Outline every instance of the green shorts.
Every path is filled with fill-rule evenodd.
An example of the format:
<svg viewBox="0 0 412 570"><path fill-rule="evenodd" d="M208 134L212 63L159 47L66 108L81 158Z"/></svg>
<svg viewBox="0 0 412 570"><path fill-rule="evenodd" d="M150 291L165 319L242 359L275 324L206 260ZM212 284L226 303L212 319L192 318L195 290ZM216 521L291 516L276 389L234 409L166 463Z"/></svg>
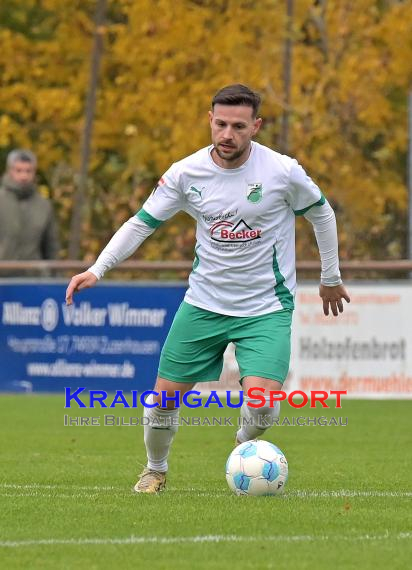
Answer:
<svg viewBox="0 0 412 570"><path fill-rule="evenodd" d="M194 383L218 380L223 369L223 355L229 342L235 343L235 355L239 366L241 379L247 376L255 376L272 379L283 383L288 373L290 358L290 345L292 310L286 309L255 317L237 317L223 315L208 311L183 302L178 309L162 350L160 359L158 375L169 381Z"/></svg>

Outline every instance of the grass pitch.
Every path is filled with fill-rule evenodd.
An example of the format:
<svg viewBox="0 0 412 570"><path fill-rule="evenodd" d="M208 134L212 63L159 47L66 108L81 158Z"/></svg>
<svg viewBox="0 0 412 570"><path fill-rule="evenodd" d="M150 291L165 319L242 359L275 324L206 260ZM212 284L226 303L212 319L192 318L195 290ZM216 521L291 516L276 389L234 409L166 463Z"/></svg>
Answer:
<svg viewBox="0 0 412 570"><path fill-rule="evenodd" d="M412 555L412 419L410 401L344 401L342 410L294 410L283 403L282 416L340 416L348 418L348 427L300 426L274 427L264 436L284 450L289 462L289 480L283 497L235 497L228 489L224 474L225 461L233 446L235 427L188 426L180 428L172 449L167 491L159 496L134 495L131 489L145 460L141 427L117 426L83 427L64 427L64 396L7 396L0 396L1 440L0 475L0 567L6 569L119 569L138 568L189 570L238 568L259 570L268 569L404 569L410 566ZM113 413L120 417L141 416L141 411L118 409L114 411L69 409L70 416L93 415L103 419L104 413ZM215 410L183 410L181 415L237 416L237 410Z"/></svg>

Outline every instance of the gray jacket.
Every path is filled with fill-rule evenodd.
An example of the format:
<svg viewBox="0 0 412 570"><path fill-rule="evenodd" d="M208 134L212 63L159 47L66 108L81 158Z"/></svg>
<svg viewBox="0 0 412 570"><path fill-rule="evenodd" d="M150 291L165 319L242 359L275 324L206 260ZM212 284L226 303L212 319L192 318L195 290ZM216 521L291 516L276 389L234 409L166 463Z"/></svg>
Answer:
<svg viewBox="0 0 412 570"><path fill-rule="evenodd" d="M40 195L35 186L20 193L8 186L5 177L0 188L0 260L25 260L56 259L60 248L56 223L51 202Z"/></svg>

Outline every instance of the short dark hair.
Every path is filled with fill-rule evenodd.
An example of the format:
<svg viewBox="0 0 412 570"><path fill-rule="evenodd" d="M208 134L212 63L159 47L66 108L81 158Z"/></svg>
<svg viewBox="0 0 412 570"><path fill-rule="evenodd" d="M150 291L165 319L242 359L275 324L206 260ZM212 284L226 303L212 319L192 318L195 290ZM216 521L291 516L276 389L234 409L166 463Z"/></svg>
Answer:
<svg viewBox="0 0 412 570"><path fill-rule="evenodd" d="M229 105L233 106L242 105L252 107L253 111L253 116L256 117L258 112L261 101L260 95L244 85L240 84L233 84L223 88L217 92L212 100L212 111L216 104Z"/></svg>

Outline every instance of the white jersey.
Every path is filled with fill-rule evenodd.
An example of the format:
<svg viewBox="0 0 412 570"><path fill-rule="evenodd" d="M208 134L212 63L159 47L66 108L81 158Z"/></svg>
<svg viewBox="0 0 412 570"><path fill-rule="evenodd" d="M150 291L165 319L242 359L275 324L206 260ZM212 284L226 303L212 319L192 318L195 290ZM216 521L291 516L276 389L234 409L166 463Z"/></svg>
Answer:
<svg viewBox="0 0 412 570"><path fill-rule="evenodd" d="M296 285L295 254L295 215L303 214L311 208L325 204L325 199L316 185L294 159L280 154L253 141L250 156L239 168L229 169L219 167L211 157L212 146L204 148L171 166L136 216L153 229L182 209L197 221L195 257L185 301L202 309L233 316L255 316L287 308L292 309Z"/></svg>

